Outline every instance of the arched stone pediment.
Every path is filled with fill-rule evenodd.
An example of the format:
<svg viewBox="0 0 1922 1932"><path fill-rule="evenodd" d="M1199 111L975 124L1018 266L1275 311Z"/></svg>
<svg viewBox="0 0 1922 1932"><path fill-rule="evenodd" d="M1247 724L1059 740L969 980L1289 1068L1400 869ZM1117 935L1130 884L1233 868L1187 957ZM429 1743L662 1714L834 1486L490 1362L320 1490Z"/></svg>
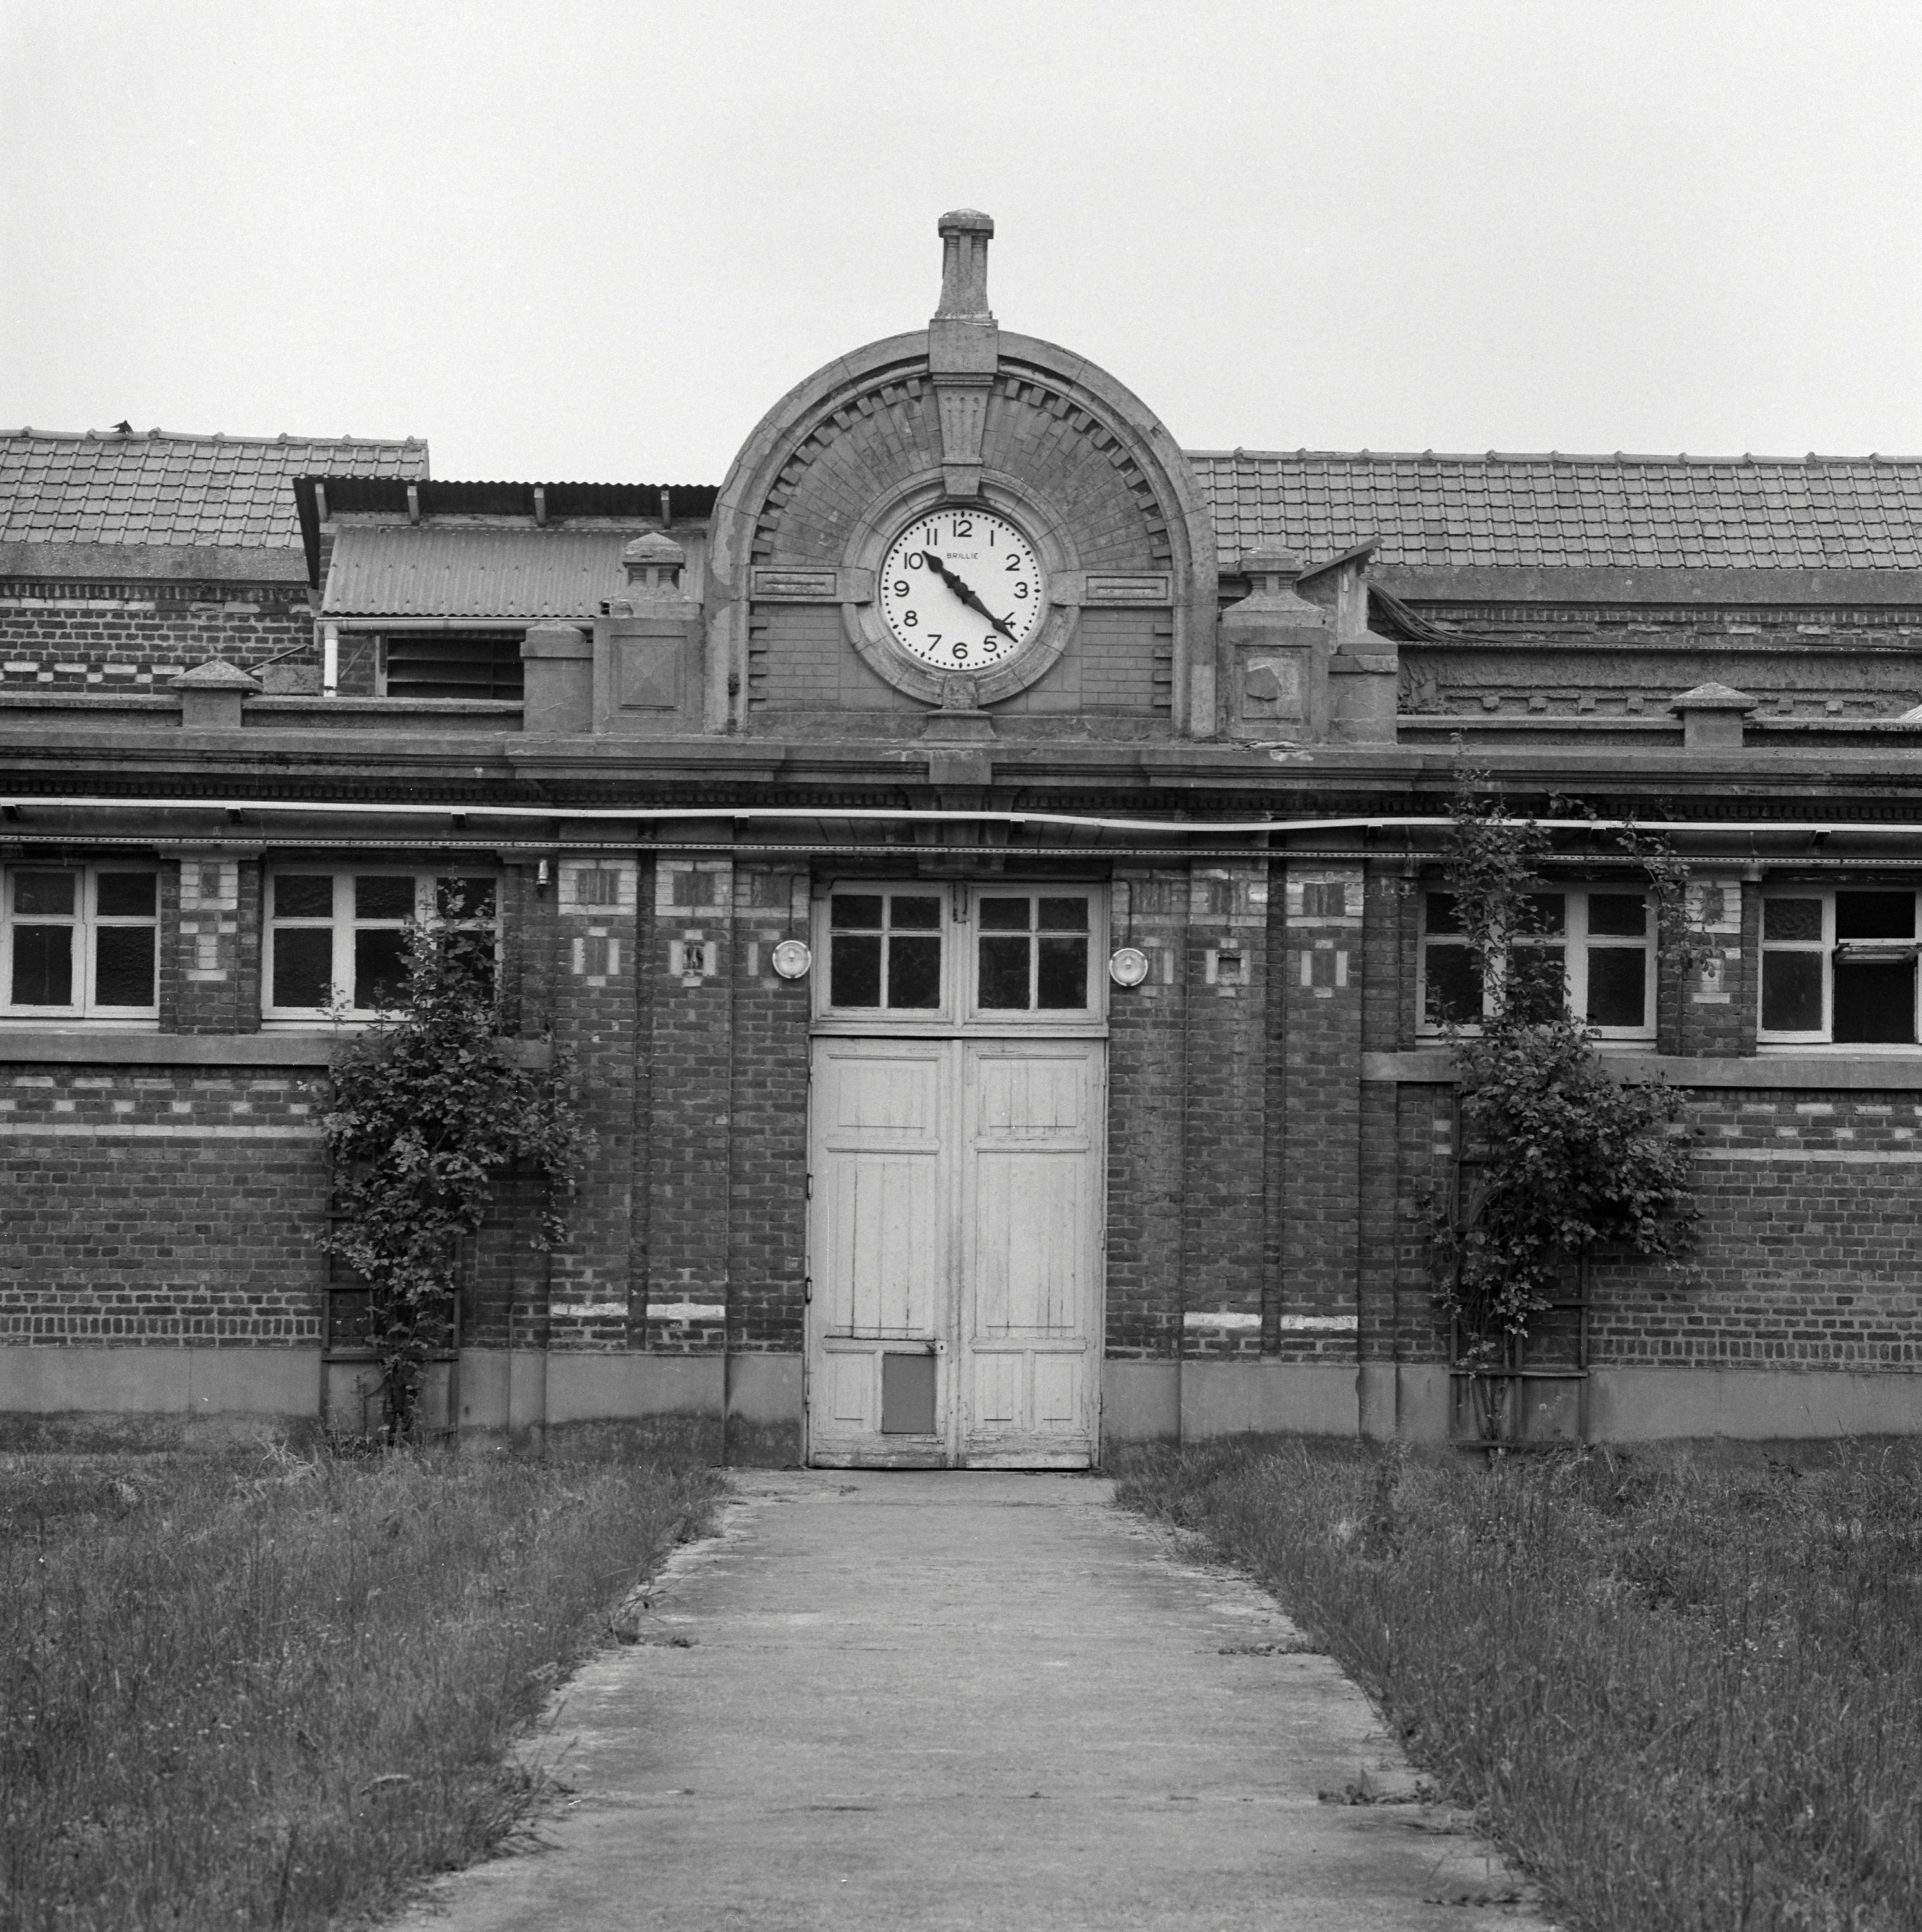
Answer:
<svg viewBox="0 0 1922 1932"><path fill-rule="evenodd" d="M797 385L762 418L731 466L713 512L709 577L710 727L772 734L914 736L943 681L890 640L875 602L875 573L889 542L917 516L977 502L1017 522L1044 562L1050 603L1043 625L1017 658L977 679L978 702L1014 734L1140 736L1212 734L1215 565L1212 523L1191 469L1170 434L1140 400L1103 370L1055 344L996 329L981 284L957 297L983 304L849 353ZM986 218L950 218L985 249Z"/></svg>

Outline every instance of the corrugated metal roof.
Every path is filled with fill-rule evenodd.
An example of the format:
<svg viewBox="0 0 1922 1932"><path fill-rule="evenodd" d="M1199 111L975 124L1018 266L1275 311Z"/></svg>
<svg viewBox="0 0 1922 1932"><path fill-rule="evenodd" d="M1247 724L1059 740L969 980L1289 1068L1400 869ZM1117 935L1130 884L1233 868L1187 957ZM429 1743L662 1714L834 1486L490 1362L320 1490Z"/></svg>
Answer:
<svg viewBox="0 0 1922 1932"><path fill-rule="evenodd" d="M327 616L490 617L531 620L590 616L626 587L620 556L634 532L350 527L338 532L332 551L322 609Z"/></svg>
<svg viewBox="0 0 1922 1932"><path fill-rule="evenodd" d="M26 430L0 432L0 542L128 547L298 550L302 539L290 480L314 472L422 479L429 469L427 444L415 440L207 436L161 432L61 434Z"/></svg>
<svg viewBox="0 0 1922 1932"><path fill-rule="evenodd" d="M1718 458L1631 455L1375 454L1297 451L1190 453L1214 518L1222 566L1233 568L1248 551L1278 544L1308 561L1328 557L1369 536L1379 536L1378 563L1446 568L1476 567L1905 570L1922 569L1922 458Z"/></svg>

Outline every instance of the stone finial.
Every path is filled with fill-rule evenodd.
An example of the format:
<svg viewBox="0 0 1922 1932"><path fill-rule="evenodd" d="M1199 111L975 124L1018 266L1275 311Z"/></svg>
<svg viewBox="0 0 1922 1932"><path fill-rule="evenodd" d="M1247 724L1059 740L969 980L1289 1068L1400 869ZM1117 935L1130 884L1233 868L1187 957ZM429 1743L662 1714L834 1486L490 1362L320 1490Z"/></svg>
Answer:
<svg viewBox="0 0 1922 1932"><path fill-rule="evenodd" d="M687 558L684 548L663 532L648 532L627 543L622 553L621 564L633 596L655 599L679 597L680 576Z"/></svg>
<svg viewBox="0 0 1922 1932"><path fill-rule="evenodd" d="M1685 692L1671 701L1668 708L1682 717L1685 748L1740 748L1743 741L1743 718L1759 707L1758 699L1720 682L1710 682Z"/></svg>
<svg viewBox="0 0 1922 1932"><path fill-rule="evenodd" d="M987 287L987 247L995 230L992 218L978 211L961 208L941 216L937 228L943 242L942 282L936 318L958 317L978 321L991 320Z"/></svg>
<svg viewBox="0 0 1922 1932"><path fill-rule="evenodd" d="M235 729L243 724L242 706L246 698L260 695L263 687L257 680L236 665L218 660L209 660L170 680L170 688L181 693L182 724L185 728Z"/></svg>
<svg viewBox="0 0 1922 1932"><path fill-rule="evenodd" d="M239 667L221 660L209 660L170 680L170 688L184 692L236 692L244 695L258 695L263 688L257 680Z"/></svg>

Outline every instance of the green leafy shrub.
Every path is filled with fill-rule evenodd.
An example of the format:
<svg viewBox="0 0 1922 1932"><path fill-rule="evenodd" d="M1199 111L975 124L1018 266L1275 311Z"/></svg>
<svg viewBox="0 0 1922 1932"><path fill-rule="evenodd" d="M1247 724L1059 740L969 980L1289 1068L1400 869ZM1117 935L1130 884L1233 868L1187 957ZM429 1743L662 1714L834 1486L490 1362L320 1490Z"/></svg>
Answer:
<svg viewBox="0 0 1922 1932"><path fill-rule="evenodd" d="M1446 876L1486 1000L1482 1012L1444 1015L1445 1035L1454 1056L1465 1160L1462 1186L1428 1196L1425 1213L1437 1304L1455 1326L1458 1364L1481 1375L1482 1426L1491 1436L1504 1432L1512 1406L1496 1394L1533 1318L1548 1305L1569 1260L1603 1246L1656 1261L1680 1261L1692 1247L1698 1215L1689 1177L1694 1135L1683 1123L1683 1096L1662 1083L1621 1081L1597 1050L1597 1029L1568 1009L1563 957L1551 939L1539 868L1551 841L1540 824L1512 817L1479 774L1467 773L1459 783ZM1662 964L1679 974L1692 963L1680 916L1683 869L1659 839L1631 827L1614 842L1643 868L1653 891Z"/></svg>
<svg viewBox="0 0 1922 1932"><path fill-rule="evenodd" d="M337 1218L322 1244L365 1280L371 1292L371 1335L380 1364L386 1439L401 1442L414 1434L425 1366L452 1330L458 1240L479 1232L502 1179L517 1166L537 1177L542 1196L530 1240L537 1249L558 1245L567 1234L566 1207L587 1140L562 1060L540 1072L523 1065L500 1024L491 953L454 905L407 929L404 1000L395 1013L344 1046L334 1058L334 1102L322 1124L334 1166Z"/></svg>

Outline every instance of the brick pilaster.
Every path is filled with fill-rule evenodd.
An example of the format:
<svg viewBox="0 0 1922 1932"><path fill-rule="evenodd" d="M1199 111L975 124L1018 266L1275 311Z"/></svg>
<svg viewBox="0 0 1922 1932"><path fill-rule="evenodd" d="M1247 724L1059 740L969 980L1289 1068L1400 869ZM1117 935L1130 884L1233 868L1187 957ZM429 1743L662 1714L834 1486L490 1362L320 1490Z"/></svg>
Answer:
<svg viewBox="0 0 1922 1932"><path fill-rule="evenodd" d="M735 871L731 1097L734 1142L728 1205L730 1348L734 1351L800 1351L803 1345L803 1286L806 1269L806 1180L809 993L807 980L782 980L773 970L771 954L781 941L808 938L810 884L809 866L803 861L737 866Z"/></svg>
<svg viewBox="0 0 1922 1932"><path fill-rule="evenodd" d="M1183 1195L1185 1353L1212 1358L1260 1354L1266 1232L1264 1114L1268 1077L1266 1028L1268 865L1266 861L1197 869L1191 875L1187 948L1188 978Z"/></svg>
<svg viewBox="0 0 1922 1932"><path fill-rule="evenodd" d="M1117 868L1110 900L1111 944L1140 947L1151 962L1149 976L1138 988L1112 988L1110 1004L1107 1354L1116 1358L1171 1358L1177 1352L1183 1245L1180 1193L1188 979L1185 938L1190 883L1185 872Z"/></svg>
<svg viewBox="0 0 1922 1932"><path fill-rule="evenodd" d="M734 868L731 860L683 858L664 853L656 860L646 970L650 979L652 1086L647 1282L647 1346L656 1351L693 1354L723 1351L728 1304L734 970Z"/></svg>
<svg viewBox="0 0 1922 1932"><path fill-rule="evenodd" d="M639 868L633 859L599 855L561 858L557 868L551 949L554 1044L572 1059L582 1114L596 1137L574 1199L572 1238L552 1258L548 1307L549 1346L557 1351L626 1348L630 1329L633 1231L629 1205L635 1180L635 1085L638 1065L637 993Z"/></svg>
<svg viewBox="0 0 1922 1932"><path fill-rule="evenodd" d="M1281 1275L1274 1318L1277 1352L1296 1358L1353 1358L1360 1260L1361 1077L1365 879L1359 862L1347 866L1291 862L1286 878L1284 1166L1285 1181Z"/></svg>

